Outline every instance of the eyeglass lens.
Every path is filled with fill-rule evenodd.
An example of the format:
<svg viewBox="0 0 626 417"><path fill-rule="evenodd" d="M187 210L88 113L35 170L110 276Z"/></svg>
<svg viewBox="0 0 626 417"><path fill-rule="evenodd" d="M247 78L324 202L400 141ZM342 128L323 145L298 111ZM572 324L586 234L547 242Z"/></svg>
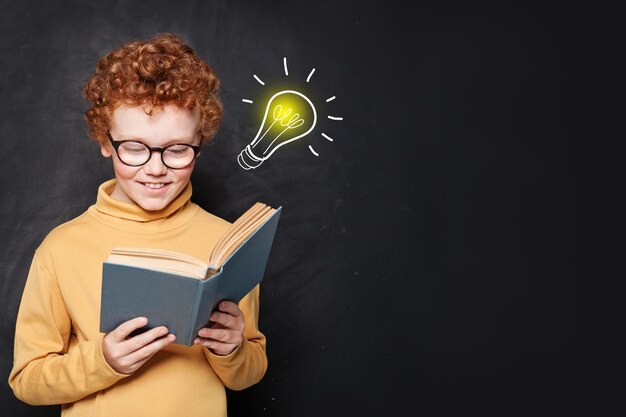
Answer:
<svg viewBox="0 0 626 417"><path fill-rule="evenodd" d="M149 161L152 152L148 146L140 142L135 142L129 141L121 144L118 148L118 157L126 164L136 166L142 165ZM161 157L164 164L171 168L183 168L189 165L194 159L195 153L192 147L184 144L178 144L169 146L163 149Z"/></svg>

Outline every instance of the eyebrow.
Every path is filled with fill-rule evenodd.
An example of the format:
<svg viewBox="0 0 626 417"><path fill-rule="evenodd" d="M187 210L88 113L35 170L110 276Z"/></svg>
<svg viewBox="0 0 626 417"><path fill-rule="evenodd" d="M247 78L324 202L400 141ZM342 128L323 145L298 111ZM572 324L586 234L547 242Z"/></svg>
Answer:
<svg viewBox="0 0 626 417"><path fill-rule="evenodd" d="M180 143L181 144L194 144L196 140L196 136L191 137L184 137L172 139L165 141L163 146L168 146L168 145ZM120 138L114 138L114 140L121 141L135 141L147 144L151 140L148 138L144 138L132 135L128 135L127 138L124 138L125 135L120 135Z"/></svg>

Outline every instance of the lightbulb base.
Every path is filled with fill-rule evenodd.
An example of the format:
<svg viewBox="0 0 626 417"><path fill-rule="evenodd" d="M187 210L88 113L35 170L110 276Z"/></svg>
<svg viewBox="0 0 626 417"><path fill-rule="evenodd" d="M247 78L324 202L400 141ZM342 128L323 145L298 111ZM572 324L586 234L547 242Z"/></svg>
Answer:
<svg viewBox="0 0 626 417"><path fill-rule="evenodd" d="M236 159L241 167L246 170L254 169L261 165L264 160L257 157L253 154L249 144L241 152Z"/></svg>

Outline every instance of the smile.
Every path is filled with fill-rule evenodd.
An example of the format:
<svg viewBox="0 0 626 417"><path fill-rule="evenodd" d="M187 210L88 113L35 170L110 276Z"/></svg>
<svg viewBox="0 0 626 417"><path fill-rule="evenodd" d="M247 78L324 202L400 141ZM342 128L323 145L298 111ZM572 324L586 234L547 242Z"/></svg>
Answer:
<svg viewBox="0 0 626 417"><path fill-rule="evenodd" d="M158 189L162 188L167 184L161 183L141 183L148 188L153 189Z"/></svg>

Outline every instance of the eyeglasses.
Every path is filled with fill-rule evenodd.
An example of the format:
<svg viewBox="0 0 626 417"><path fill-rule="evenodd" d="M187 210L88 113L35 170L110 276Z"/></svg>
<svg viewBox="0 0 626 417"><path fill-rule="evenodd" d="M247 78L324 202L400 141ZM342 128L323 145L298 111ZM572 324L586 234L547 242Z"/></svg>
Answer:
<svg viewBox="0 0 626 417"><path fill-rule="evenodd" d="M181 169L190 165L197 157L200 151L200 146L184 144L172 144L165 147L151 147L141 142L129 140L121 141L114 141L108 130L106 134L113 147L120 161L126 165L135 167L145 165L150 159L153 152L160 152L162 163L167 167L171 169Z"/></svg>

